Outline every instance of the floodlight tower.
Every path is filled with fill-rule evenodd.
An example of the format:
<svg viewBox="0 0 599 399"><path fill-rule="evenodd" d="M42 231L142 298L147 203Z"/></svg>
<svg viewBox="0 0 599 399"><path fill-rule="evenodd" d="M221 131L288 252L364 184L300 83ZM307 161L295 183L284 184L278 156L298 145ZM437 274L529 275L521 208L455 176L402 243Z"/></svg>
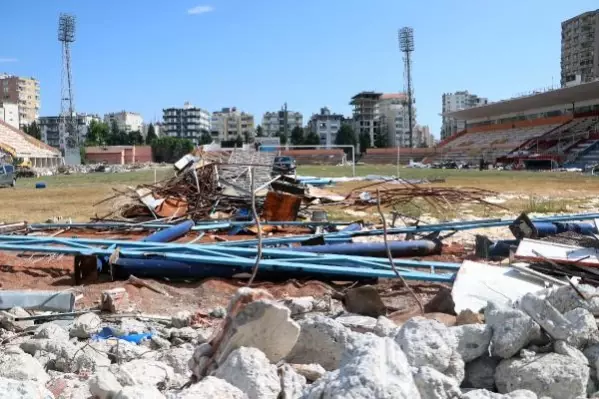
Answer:
<svg viewBox="0 0 599 399"><path fill-rule="evenodd" d="M404 56L404 73L405 85L404 89L406 93L408 110L409 136L409 147L413 148L413 117L412 119L413 111L413 93L411 71L412 63L411 54L414 50L414 37L413 28L409 27L403 27L398 31L399 47Z"/></svg>
<svg viewBox="0 0 599 399"><path fill-rule="evenodd" d="M60 123L64 133L66 131L66 147L77 148L79 144L79 139L76 127L76 120L72 79L71 56L71 45L75 40L75 16L69 14L61 13L59 17L58 35L58 39L62 44L62 65L61 88L61 104Z"/></svg>

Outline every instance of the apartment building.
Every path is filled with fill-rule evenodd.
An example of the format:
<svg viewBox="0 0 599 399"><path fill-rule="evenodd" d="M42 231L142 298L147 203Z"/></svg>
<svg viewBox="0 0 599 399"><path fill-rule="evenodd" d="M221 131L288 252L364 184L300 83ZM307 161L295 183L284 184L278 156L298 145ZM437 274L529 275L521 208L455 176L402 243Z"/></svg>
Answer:
<svg viewBox="0 0 599 399"><path fill-rule="evenodd" d="M40 90L39 81L34 78L21 77L5 74L0 74L0 101L13 103L18 105L19 113L19 126L29 125L39 117L40 103Z"/></svg>
<svg viewBox="0 0 599 399"><path fill-rule="evenodd" d="M163 123L162 128L158 127L161 135L189 139L195 144L199 144L199 140L202 135L211 131L211 113L205 110L194 106L187 101L182 108L168 108L163 110Z"/></svg>
<svg viewBox="0 0 599 399"><path fill-rule="evenodd" d="M429 126L416 125L414 128L414 142L416 147L433 147L435 143L434 136L431 134Z"/></svg>
<svg viewBox="0 0 599 399"><path fill-rule="evenodd" d="M115 122L120 130L128 133L133 132L142 132L143 126L143 117L139 113L124 111L110 113L104 114L104 122L110 126Z"/></svg>
<svg viewBox="0 0 599 399"><path fill-rule="evenodd" d="M213 112L211 120L211 133L213 140L219 142L233 140L240 136L243 140L247 136L252 136L254 132L254 115L240 111L235 107L231 107L229 108L223 108L219 111Z"/></svg>
<svg viewBox="0 0 599 399"><path fill-rule="evenodd" d="M407 95L404 93L386 93L380 95L377 105L378 109L379 127L379 131L382 136L378 143L386 143L386 146L393 147L397 146L406 147L410 147L410 135L409 112L407 104ZM412 110L412 129L413 133L412 146L417 146L418 142L415 136L416 116L416 109L413 105Z"/></svg>
<svg viewBox="0 0 599 399"><path fill-rule="evenodd" d="M67 135L64 124L61 125L61 116L47 116L45 117L39 117L37 122L40 129L42 141L51 146L65 151L67 147ZM89 130L90 123L93 121L100 122L101 118L97 115L91 114L81 113L76 116L76 130L80 143L84 142Z"/></svg>
<svg viewBox="0 0 599 399"><path fill-rule="evenodd" d="M369 91L365 91L359 93L352 97L350 103L353 107L352 116L354 123L354 128L357 138L364 134L369 135L371 143L374 143L379 133L379 114L378 101L382 94L380 93Z"/></svg>
<svg viewBox="0 0 599 399"><path fill-rule="evenodd" d="M308 127L309 131L318 134L320 140L320 144L329 146L335 144L337 134L344 120L343 114L334 114L326 107L322 107L319 114L313 114L308 123Z"/></svg>
<svg viewBox="0 0 599 399"><path fill-rule="evenodd" d="M561 27L561 84L563 87L573 84L589 82L599 78L599 8L598 10L586 12L562 22Z"/></svg>
<svg viewBox="0 0 599 399"><path fill-rule="evenodd" d="M0 101L0 119L9 125L17 129L21 128L20 127L19 122L19 109L17 103L5 102Z"/></svg>
<svg viewBox="0 0 599 399"><path fill-rule="evenodd" d="M299 112L290 111L284 108L279 111L273 112L266 112L263 116L261 125L266 136L271 137L278 135L286 131L288 136L295 127L303 128L303 115Z"/></svg>
<svg viewBox="0 0 599 399"><path fill-rule="evenodd" d="M466 90L464 91L457 91L453 93L444 93L442 96L442 114L488 104L488 98L477 96L479 95L471 94ZM441 139L444 139L466 128L466 121L455 120L455 119L444 116L442 116Z"/></svg>

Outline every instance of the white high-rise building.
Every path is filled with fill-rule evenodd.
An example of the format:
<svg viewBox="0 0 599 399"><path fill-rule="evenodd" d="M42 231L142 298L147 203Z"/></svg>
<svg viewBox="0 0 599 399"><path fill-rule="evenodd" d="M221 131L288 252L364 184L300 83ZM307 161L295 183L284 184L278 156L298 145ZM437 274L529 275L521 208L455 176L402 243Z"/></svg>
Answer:
<svg viewBox="0 0 599 399"><path fill-rule="evenodd" d="M19 122L19 108L16 103L6 102L0 102L0 119L9 125L17 129L21 128L20 127Z"/></svg>
<svg viewBox="0 0 599 399"><path fill-rule="evenodd" d="M289 111L284 108L279 111L273 112L266 112L263 116L261 125L265 135L270 137L279 135L279 133L285 132L285 126L287 126L287 134L290 135L291 131L296 127L303 128L303 115L299 112Z"/></svg>
<svg viewBox="0 0 599 399"><path fill-rule="evenodd" d="M236 140L239 136L243 141L247 137L252 136L254 131L254 116L251 114L239 111L234 106L229 108L223 108L219 111L213 112L211 119L211 134L213 139L219 142L224 141Z"/></svg>
<svg viewBox="0 0 599 399"><path fill-rule="evenodd" d="M467 91L458 91L454 93L444 93L442 96L442 114L479 106L488 104L488 99L470 93ZM461 121L442 116L441 139L444 139L456 133L465 129L466 125L466 121Z"/></svg>
<svg viewBox="0 0 599 399"><path fill-rule="evenodd" d="M211 131L211 114L205 110L194 106L186 101L183 108L168 108L163 110L163 125L157 129L157 135L161 135L189 139L195 144L199 144L199 140L202 135ZM155 129L158 127L155 124Z"/></svg>
<svg viewBox="0 0 599 399"><path fill-rule="evenodd" d="M114 120L120 130L128 133L133 132L142 132L143 128L143 117L138 113L123 111L119 112L104 114L104 122L111 126Z"/></svg>
<svg viewBox="0 0 599 399"><path fill-rule="evenodd" d="M392 147L397 146L406 147L410 146L409 130L410 128L408 107L406 102L407 98L406 93L387 93L380 96L377 103L379 121L378 125L381 136L386 138L386 146ZM412 110L412 127L413 135L412 146L418 146L414 129L416 125L416 109L413 105Z"/></svg>
<svg viewBox="0 0 599 399"><path fill-rule="evenodd" d="M311 132L317 133L320 139L320 144L329 146L335 144L337 134L343 122L344 118L342 114L332 114L330 110L326 107L322 107L319 114L313 114L308 124L308 127Z"/></svg>

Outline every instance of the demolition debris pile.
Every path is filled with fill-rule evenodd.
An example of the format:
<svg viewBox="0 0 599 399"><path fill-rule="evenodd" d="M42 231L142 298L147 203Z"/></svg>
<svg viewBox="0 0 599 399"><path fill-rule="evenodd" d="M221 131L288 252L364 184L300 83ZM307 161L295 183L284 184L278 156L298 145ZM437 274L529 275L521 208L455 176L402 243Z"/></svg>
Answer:
<svg viewBox="0 0 599 399"><path fill-rule="evenodd" d="M268 292L260 289L240 288L231 300L226 311L210 312L221 319L198 313L180 312L171 317L138 316L138 320L126 314L84 312L68 323L62 315L45 313L32 316L21 308L12 308L2 316L0 391L7 398L133 398L306 399L332 398L378 399L397 398L423 399L548 398L571 399L591 397L598 389L599 333L595 319L599 312L596 288L580 285L576 288L567 286L530 293L511 304L490 303L482 309L464 311L443 323L434 319L434 313L415 317L398 324L383 315L385 309L374 305L372 287L349 288L342 300L302 297L277 300ZM114 291L106 294L113 312L120 312L127 293ZM368 316L348 312L355 306L374 313Z"/></svg>

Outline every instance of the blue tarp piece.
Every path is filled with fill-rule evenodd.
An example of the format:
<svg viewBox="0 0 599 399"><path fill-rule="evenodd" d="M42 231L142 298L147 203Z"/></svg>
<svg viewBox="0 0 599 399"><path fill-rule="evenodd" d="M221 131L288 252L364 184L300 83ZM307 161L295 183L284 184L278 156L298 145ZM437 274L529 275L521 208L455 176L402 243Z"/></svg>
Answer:
<svg viewBox="0 0 599 399"><path fill-rule="evenodd" d="M100 332L92 337L93 340L103 340L111 338L116 338L137 344L139 344L144 340L149 339L154 335L151 333L144 333L136 334L118 335L114 334L114 331L109 327L104 327Z"/></svg>

